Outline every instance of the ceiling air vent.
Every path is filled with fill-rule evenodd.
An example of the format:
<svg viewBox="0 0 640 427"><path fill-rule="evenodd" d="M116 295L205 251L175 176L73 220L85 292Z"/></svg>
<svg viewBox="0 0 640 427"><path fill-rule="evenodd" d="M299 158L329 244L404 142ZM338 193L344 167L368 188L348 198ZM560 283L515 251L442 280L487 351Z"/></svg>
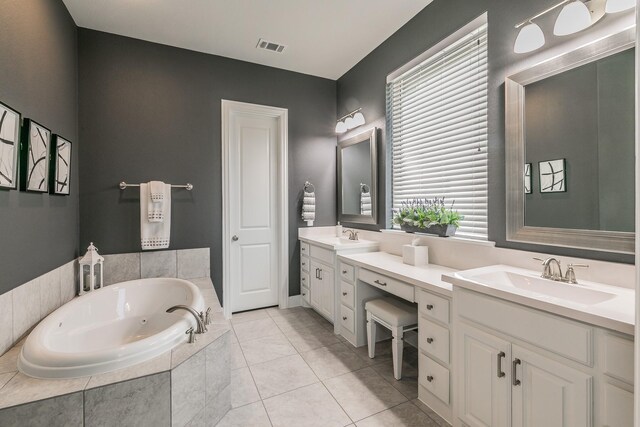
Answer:
<svg viewBox="0 0 640 427"><path fill-rule="evenodd" d="M256 47L260 49L264 49L270 51L278 53L282 53L284 50L286 46L284 45L268 41L260 38Z"/></svg>

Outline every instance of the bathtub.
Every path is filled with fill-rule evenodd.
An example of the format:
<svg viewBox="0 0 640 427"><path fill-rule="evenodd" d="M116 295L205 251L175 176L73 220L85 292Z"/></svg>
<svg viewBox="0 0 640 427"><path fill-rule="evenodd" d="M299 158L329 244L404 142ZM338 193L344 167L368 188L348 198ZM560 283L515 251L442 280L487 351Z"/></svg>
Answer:
<svg viewBox="0 0 640 427"><path fill-rule="evenodd" d="M39 378L71 378L94 375L113 371L151 359L187 340L186 330L197 325L191 313L181 310L166 314L166 309L174 305L182 304L193 307L199 312L204 310L204 301L199 289L191 283L181 279L158 278L136 280L115 284L74 299L58 309L39 323L26 339L18 359L18 370L29 376Z"/></svg>

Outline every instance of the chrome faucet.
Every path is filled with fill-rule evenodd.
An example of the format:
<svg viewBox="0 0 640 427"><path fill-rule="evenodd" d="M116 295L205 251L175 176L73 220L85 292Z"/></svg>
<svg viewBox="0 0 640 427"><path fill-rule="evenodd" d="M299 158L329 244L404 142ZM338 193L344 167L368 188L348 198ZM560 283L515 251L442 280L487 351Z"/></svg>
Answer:
<svg viewBox="0 0 640 427"><path fill-rule="evenodd" d="M533 258L536 260L541 261L544 268L541 277L545 279L549 279L555 281L559 281L572 284L577 284L574 267L579 267L586 268L590 266L583 264L568 264L566 273L563 277L560 261L553 257L550 257L545 259L537 258Z"/></svg>
<svg viewBox="0 0 640 427"><path fill-rule="evenodd" d="M343 234L349 233L348 239L349 237L349 240L356 241L358 240L358 232L354 230L350 229L345 229L343 232Z"/></svg>
<svg viewBox="0 0 640 427"><path fill-rule="evenodd" d="M184 305L175 305L166 310L167 313L172 313L179 309L185 310L192 314L196 320L197 324L197 327L194 334L202 334L208 331L206 327L204 316L191 307Z"/></svg>

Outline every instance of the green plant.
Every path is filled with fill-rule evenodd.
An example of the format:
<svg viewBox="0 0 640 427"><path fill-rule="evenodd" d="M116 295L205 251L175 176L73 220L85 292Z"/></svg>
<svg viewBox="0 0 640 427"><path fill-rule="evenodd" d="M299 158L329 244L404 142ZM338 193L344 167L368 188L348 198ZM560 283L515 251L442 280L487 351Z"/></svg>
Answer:
<svg viewBox="0 0 640 427"><path fill-rule="evenodd" d="M452 208L455 202L454 200L448 208L445 204L445 197L440 198L436 197L432 199L414 199L402 202L400 208L394 211L393 222L399 225L407 225L422 228L427 228L433 225L451 225L459 227L459 223L464 217Z"/></svg>

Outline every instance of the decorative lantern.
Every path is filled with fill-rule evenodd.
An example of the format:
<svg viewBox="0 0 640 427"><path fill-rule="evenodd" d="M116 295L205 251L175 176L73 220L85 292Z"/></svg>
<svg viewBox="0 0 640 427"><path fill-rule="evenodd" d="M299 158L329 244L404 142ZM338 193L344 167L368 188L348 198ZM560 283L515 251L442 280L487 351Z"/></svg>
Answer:
<svg viewBox="0 0 640 427"><path fill-rule="evenodd" d="M86 253L79 261L79 277L80 281L79 296L96 289L100 289L103 285L103 266L104 258L99 255L95 246L91 241Z"/></svg>

